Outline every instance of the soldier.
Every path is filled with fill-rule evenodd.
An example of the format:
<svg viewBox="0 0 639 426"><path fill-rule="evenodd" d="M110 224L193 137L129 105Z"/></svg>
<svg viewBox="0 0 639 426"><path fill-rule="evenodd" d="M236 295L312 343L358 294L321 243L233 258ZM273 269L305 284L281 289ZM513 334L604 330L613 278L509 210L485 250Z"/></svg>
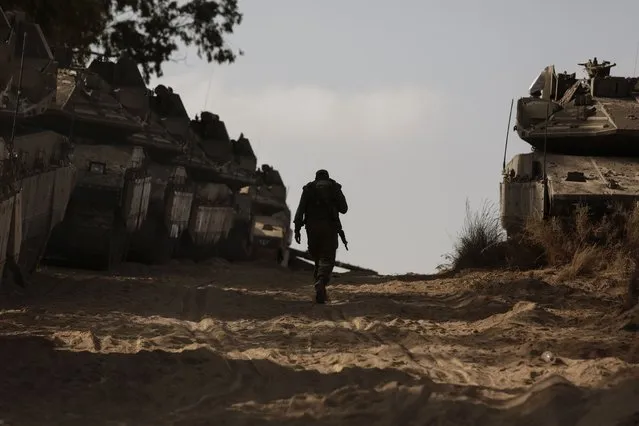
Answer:
<svg viewBox="0 0 639 426"><path fill-rule="evenodd" d="M315 265L314 275L316 298L316 303L324 303L327 299L326 285L329 283L334 265L338 243L338 236L341 230L341 224L339 214L346 214L348 206L340 184L330 178L328 172L322 169L316 172L315 180L304 186L294 220L295 228L295 240L299 245L301 241L300 230L305 225L308 242L308 250L314 261Z"/></svg>

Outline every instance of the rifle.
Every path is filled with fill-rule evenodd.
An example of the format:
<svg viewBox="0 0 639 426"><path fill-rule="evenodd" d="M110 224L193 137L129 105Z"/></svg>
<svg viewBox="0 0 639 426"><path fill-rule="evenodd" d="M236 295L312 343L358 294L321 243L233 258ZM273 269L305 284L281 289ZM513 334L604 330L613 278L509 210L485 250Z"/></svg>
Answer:
<svg viewBox="0 0 639 426"><path fill-rule="evenodd" d="M346 250L348 251L348 243L345 237L345 235L344 231L340 229L339 231L339 235L342 242Z"/></svg>
<svg viewBox="0 0 639 426"><path fill-rule="evenodd" d="M345 236L345 232L343 231L341 221L339 217L339 215L337 215L336 224L337 222L338 230L338 234L346 250L348 251L348 243Z"/></svg>

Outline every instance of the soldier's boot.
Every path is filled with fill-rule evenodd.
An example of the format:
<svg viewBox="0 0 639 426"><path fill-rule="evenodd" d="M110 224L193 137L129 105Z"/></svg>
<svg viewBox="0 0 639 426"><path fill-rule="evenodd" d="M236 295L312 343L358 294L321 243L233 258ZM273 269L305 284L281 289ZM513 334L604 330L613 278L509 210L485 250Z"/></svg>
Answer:
<svg viewBox="0 0 639 426"><path fill-rule="evenodd" d="M326 281L324 278L320 277L315 283L314 288L315 286L315 294L316 292L315 299L316 303L321 304L325 304L328 300L328 295L326 289Z"/></svg>

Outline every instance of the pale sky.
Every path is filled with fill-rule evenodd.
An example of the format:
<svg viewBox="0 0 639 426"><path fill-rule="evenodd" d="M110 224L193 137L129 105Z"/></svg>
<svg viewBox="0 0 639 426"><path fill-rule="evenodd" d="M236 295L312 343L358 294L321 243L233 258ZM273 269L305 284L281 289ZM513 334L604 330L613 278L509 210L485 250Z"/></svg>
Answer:
<svg viewBox="0 0 639 426"><path fill-rule="evenodd" d="M382 273L433 272L451 246L464 221L466 199L476 208L486 199L498 205L500 175L511 98L526 96L528 87L543 68L553 63L558 71L583 72L576 64L593 57L617 63L613 75L633 75L639 34L636 26L639 4L636 0L586 1L569 0L397 1L359 0L240 0L244 21L229 41L246 52L232 65L207 64L190 51L185 62L165 64L165 77L151 81L151 88L162 82L179 93L192 117L205 108L220 115L233 139L242 132L251 140L260 164L269 163L279 170L289 190L288 203L294 213L304 184L313 179L315 170L323 167L341 184L351 209L342 219L351 250L338 249L338 259L375 269ZM508 158L531 148L510 131Z"/></svg>

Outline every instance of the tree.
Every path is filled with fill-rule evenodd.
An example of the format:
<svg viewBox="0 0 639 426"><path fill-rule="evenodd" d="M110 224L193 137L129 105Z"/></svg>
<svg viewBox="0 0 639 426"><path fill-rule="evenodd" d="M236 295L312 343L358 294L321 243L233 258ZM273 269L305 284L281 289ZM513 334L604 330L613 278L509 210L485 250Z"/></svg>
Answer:
<svg viewBox="0 0 639 426"><path fill-rule="evenodd" d="M4 0L3 5L4 10L21 9L35 22L39 24L53 49L68 48L72 50L75 63L85 65L90 56L98 54L110 58L114 58L126 53L141 66L143 76L147 83L152 75L163 76L162 64L172 59L182 43L187 46L196 46L199 58L205 57L208 62L233 63L243 51L234 52L226 43L225 36L232 33L235 27L241 24L243 15L239 12L237 0L18 0Z"/></svg>

